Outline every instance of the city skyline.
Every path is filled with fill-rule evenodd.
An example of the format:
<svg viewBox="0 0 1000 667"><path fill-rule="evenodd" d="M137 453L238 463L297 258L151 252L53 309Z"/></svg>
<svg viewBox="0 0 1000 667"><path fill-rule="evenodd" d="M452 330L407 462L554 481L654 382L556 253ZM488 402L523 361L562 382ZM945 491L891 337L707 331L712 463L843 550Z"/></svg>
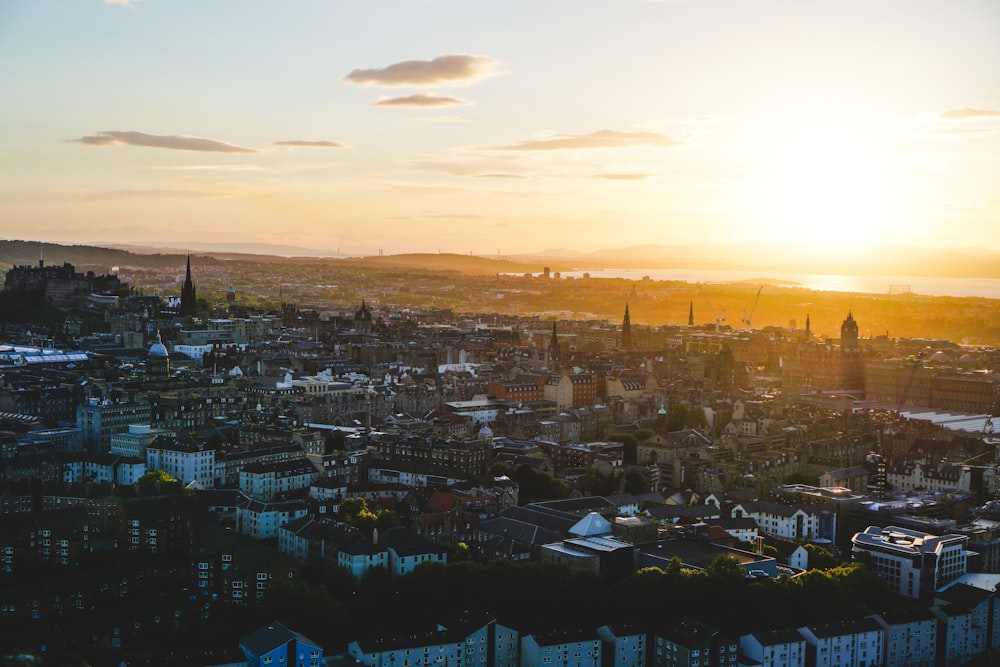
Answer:
<svg viewBox="0 0 1000 667"><path fill-rule="evenodd" d="M0 107L1 237L77 243L254 243L291 245L352 254L419 252L521 253L560 247L586 251L634 245L763 242L798 243L835 252L891 243L1000 250L998 182L1000 151L1000 6L990 2L845 2L839 3L610 0L488 3L401 0L373 3L166 2L161 0L7 2L0 10L0 76L8 102Z"/></svg>

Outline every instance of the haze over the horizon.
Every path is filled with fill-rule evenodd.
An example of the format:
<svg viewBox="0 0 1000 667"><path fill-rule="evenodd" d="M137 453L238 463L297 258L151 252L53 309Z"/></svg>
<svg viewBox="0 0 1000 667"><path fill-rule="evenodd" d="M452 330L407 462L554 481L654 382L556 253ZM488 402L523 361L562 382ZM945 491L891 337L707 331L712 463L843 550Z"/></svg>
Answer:
<svg viewBox="0 0 1000 667"><path fill-rule="evenodd" d="M551 0L533 1L390 0L358 3L159 0L13 0L0 4L0 176L0 237L69 243L275 244L346 254L444 252L508 255L557 248L586 251L635 245L764 242L800 243L830 251L887 244L1000 249L1000 4L992 0L845 0L835 3L788 0Z"/></svg>

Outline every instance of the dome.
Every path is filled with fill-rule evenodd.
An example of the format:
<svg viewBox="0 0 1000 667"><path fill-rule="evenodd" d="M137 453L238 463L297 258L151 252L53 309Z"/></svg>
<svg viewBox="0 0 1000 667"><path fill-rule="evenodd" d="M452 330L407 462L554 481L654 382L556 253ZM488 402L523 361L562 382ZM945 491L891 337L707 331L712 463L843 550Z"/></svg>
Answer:
<svg viewBox="0 0 1000 667"><path fill-rule="evenodd" d="M162 343L160 333L157 331L156 339L153 345L148 349L148 357L160 357L164 358L169 356L167 349Z"/></svg>
<svg viewBox="0 0 1000 667"><path fill-rule="evenodd" d="M951 357L942 351L937 351L927 360L931 363L935 363L946 364L951 363Z"/></svg>
<svg viewBox="0 0 1000 667"><path fill-rule="evenodd" d="M962 367L971 368L975 367L978 363L975 357L969 354L965 354L960 357L957 363Z"/></svg>

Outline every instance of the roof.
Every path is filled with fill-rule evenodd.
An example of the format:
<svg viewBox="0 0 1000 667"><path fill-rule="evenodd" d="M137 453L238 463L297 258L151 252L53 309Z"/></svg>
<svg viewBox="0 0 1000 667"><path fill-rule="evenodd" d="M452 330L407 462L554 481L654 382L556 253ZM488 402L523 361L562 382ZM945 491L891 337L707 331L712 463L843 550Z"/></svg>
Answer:
<svg viewBox="0 0 1000 667"><path fill-rule="evenodd" d="M874 618L868 617L863 618L845 620L814 626L806 626L817 638L822 639L862 633L882 631L882 628Z"/></svg>
<svg viewBox="0 0 1000 667"><path fill-rule="evenodd" d="M273 650L293 640L297 642L312 646L319 647L319 644L299 633L289 629L278 621L274 621L270 624L262 627L241 639L240 644L244 649L258 656Z"/></svg>
<svg viewBox="0 0 1000 667"><path fill-rule="evenodd" d="M611 524L602 516L596 512L591 512L570 528L568 532L581 537L586 537L602 535L607 535L613 532Z"/></svg>

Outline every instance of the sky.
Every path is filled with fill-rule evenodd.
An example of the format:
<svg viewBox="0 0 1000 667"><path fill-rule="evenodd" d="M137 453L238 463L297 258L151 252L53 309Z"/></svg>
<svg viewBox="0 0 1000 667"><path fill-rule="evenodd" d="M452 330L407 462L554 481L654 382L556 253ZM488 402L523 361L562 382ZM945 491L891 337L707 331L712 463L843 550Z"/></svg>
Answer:
<svg viewBox="0 0 1000 667"><path fill-rule="evenodd" d="M343 255L449 252L494 256L563 248L582 252L644 244L797 243L834 252L886 243L1000 249L1000 1L982 0L33 0L0 1L0 238L94 244L278 244Z"/></svg>

